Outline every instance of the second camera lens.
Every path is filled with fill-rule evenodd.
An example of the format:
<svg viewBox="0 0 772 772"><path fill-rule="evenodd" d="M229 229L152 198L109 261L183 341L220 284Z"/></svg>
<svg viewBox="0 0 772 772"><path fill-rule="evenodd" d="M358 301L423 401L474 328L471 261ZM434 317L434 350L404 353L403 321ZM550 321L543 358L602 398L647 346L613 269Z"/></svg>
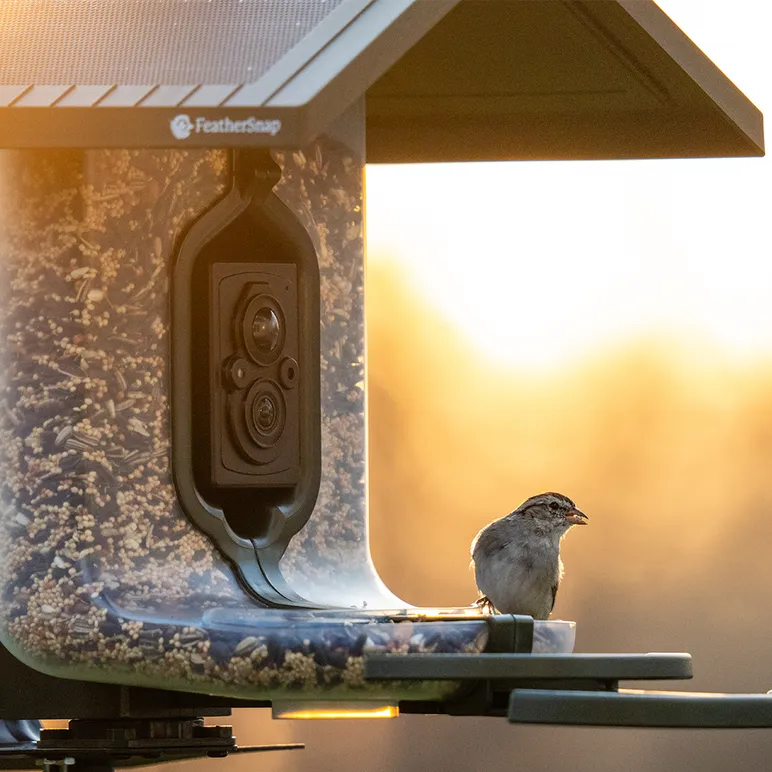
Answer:
<svg viewBox="0 0 772 772"><path fill-rule="evenodd" d="M263 395L256 403L254 411L254 420L259 429L267 433L271 431L276 423L277 417L277 408L273 399L267 395Z"/></svg>

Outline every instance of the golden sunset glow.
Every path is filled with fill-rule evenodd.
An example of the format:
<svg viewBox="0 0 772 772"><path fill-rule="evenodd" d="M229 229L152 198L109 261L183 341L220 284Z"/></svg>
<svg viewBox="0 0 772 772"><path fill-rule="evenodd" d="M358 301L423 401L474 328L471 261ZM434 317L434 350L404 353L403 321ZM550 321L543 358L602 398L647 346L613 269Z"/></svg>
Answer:
<svg viewBox="0 0 772 772"><path fill-rule="evenodd" d="M731 161L563 162L368 167L368 231L370 264L387 264L404 273L405 279L449 324L448 335L461 335L465 344L504 364L544 367L564 364L632 338L666 337L709 347L713 344L731 356L747 358L772 353L772 262L765 236L769 190L762 182L768 174L767 161L747 159Z"/></svg>
<svg viewBox="0 0 772 772"><path fill-rule="evenodd" d="M381 166L368 166L368 235L370 264L389 264L404 273L405 279L449 324L448 334L462 336L464 343L506 366L551 367L580 359L592 352L634 338L669 338L707 349L716 346L729 356L744 358L772 354L772 259L768 228L770 192L769 162L758 158L627 162L557 162ZM727 4L671 0L659 3L761 107L770 103L770 80L733 40L727 40L716 20L724 16ZM765 26L758 17L743 31L761 47ZM753 8L772 23L772 10L761 3Z"/></svg>
<svg viewBox="0 0 772 772"><path fill-rule="evenodd" d="M399 716L399 708L395 705L374 705L353 703L349 706L344 703L330 703L306 704L302 706L298 704L290 705L274 702L272 710L274 719L314 720L319 719L372 719L395 718Z"/></svg>

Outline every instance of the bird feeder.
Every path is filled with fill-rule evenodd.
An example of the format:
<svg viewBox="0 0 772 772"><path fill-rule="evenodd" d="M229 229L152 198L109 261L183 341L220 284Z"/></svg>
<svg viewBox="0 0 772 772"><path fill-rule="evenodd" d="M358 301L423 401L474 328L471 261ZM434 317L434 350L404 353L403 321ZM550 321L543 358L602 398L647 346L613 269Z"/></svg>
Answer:
<svg viewBox="0 0 772 772"><path fill-rule="evenodd" d="M323 0L242 2L21 0L0 5L0 221L2 403L0 407L0 636L8 669L28 685L1 698L0 715L8 718L179 715L237 705L317 705L504 714L511 684L612 684L623 678L689 677L688 655L588 659L572 654L574 624L482 615L471 609L423 610L409 607L389 592L373 569L368 547L365 401L363 175L365 162L763 156L762 115L660 10L649 0ZM457 702L471 677L477 697Z"/></svg>

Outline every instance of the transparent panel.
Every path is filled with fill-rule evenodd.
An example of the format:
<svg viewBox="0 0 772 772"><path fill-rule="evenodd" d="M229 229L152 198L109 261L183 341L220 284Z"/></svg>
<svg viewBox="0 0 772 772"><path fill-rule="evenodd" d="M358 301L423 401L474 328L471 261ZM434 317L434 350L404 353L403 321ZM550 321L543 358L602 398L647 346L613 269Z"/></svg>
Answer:
<svg viewBox="0 0 772 772"><path fill-rule="evenodd" d="M277 157L283 168L283 178L276 193L298 217L314 240L320 266L320 307L322 478L317 504L307 525L291 542L281 562L282 574L300 595L316 602L363 608L393 608L405 605L382 584L371 562L367 533L364 269L364 115L355 108L337 124L333 140L319 142L310 152L296 152Z"/></svg>

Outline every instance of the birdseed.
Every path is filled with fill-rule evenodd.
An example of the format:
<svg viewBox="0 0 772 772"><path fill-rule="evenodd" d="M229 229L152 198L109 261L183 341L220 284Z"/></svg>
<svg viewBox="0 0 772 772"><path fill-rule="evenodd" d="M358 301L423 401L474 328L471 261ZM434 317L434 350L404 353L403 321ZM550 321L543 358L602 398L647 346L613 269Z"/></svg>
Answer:
<svg viewBox="0 0 772 772"><path fill-rule="evenodd" d="M76 152L13 151L0 154L0 271L0 379L0 636L9 650L37 667L74 677L266 699L290 689L322 694L410 694L425 699L445 694L452 684L364 684L361 659L366 652L482 651L488 638L485 621L437 622L356 611L340 616L261 609L208 538L193 527L178 505L170 471L169 424L169 278L174 245L182 231L226 191L229 164L225 151L108 151ZM307 151L277 156L286 174L277 192L304 223L315 243L321 271L322 481L316 507L307 526L294 538L281 564L285 577L300 594L317 601L337 598L340 606L360 605L380 592L367 552L365 469L362 165L341 147L323 139Z"/></svg>

